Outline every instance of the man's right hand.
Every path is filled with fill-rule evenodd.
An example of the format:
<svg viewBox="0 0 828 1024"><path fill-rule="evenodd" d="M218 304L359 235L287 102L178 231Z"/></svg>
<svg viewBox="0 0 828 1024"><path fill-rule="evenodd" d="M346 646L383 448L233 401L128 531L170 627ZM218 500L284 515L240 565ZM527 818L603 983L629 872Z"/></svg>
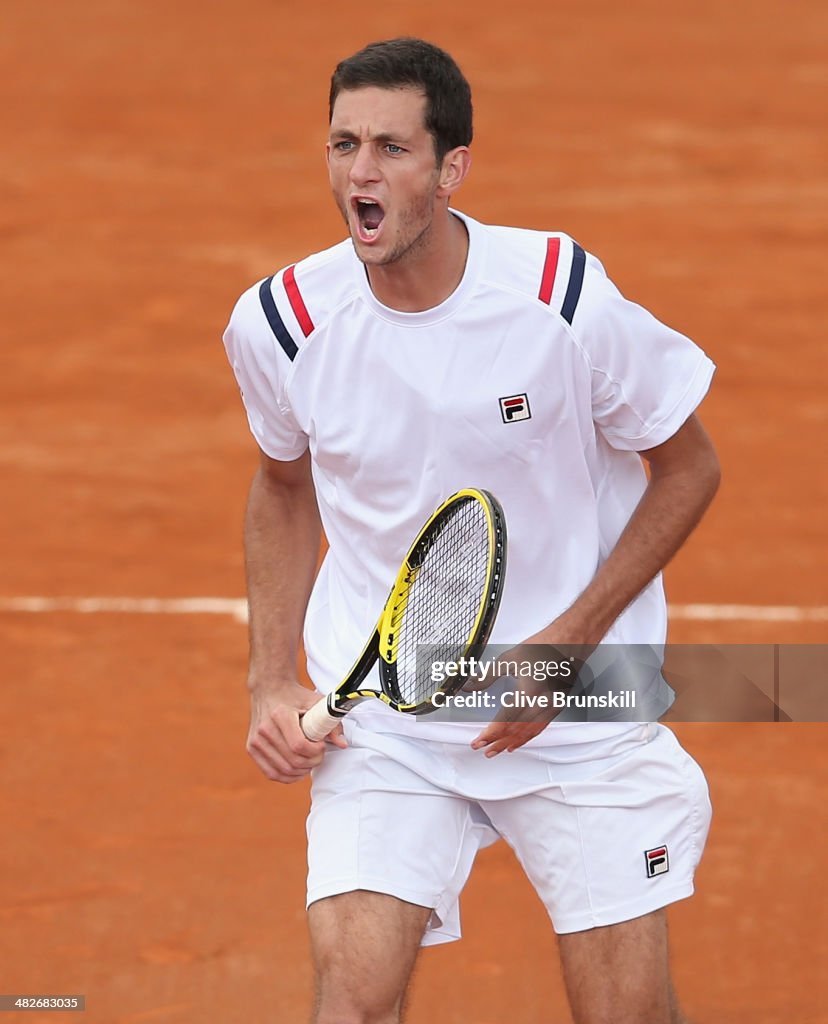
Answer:
<svg viewBox="0 0 828 1024"><path fill-rule="evenodd" d="M268 779L286 784L295 782L307 776L313 768L320 764L325 754L327 742L344 749L347 745L340 725L323 741L311 741L306 738L300 724L300 716L320 699L319 694L297 683L285 684L277 690L264 691L251 686L251 717L246 750Z"/></svg>

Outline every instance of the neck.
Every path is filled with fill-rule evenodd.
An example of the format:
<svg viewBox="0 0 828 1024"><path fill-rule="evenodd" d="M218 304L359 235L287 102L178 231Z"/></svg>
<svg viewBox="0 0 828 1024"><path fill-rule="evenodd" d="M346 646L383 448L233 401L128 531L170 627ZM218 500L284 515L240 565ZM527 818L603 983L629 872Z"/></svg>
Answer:
<svg viewBox="0 0 828 1024"><path fill-rule="evenodd" d="M401 312L421 312L435 307L447 299L459 285L464 273L469 245L467 229L462 221L446 209L436 214L426 234L400 259L389 265L366 267L370 286L375 296L383 305Z"/></svg>

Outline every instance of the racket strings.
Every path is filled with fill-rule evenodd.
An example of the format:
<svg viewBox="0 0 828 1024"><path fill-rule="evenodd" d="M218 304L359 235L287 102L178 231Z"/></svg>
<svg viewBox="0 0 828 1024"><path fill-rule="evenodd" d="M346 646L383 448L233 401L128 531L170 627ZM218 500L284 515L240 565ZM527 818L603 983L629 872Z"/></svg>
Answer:
<svg viewBox="0 0 828 1024"><path fill-rule="evenodd" d="M472 639L487 593L491 550L489 524L485 508L475 499L458 504L439 526L435 536L423 539L427 549L411 583L399 628L399 645L397 653L397 682L403 702L414 704L427 700L436 688L432 680L431 666L434 661L456 661L465 654Z"/></svg>

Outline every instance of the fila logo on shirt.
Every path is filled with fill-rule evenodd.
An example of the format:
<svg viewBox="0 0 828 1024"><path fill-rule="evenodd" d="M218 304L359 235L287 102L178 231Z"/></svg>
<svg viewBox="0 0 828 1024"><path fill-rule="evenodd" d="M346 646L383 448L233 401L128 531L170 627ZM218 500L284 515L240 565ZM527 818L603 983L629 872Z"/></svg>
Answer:
<svg viewBox="0 0 828 1024"><path fill-rule="evenodd" d="M531 414L527 394L521 394L500 398L499 401L502 419L504 423L511 423L531 418Z"/></svg>
<svg viewBox="0 0 828 1024"><path fill-rule="evenodd" d="M651 878L669 871L669 859L668 850L666 845L661 846L650 850L645 851L645 856L647 877Z"/></svg>

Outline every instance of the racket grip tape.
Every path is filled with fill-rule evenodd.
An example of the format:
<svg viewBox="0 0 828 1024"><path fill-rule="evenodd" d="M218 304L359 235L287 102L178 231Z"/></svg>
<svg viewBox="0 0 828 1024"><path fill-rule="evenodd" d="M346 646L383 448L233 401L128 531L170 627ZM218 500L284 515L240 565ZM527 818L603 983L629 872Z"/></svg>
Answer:
<svg viewBox="0 0 828 1024"><path fill-rule="evenodd" d="M307 738L314 741L322 740L337 726L344 716L344 712L335 715L330 712L328 699L322 699L310 708L301 719L302 728Z"/></svg>

